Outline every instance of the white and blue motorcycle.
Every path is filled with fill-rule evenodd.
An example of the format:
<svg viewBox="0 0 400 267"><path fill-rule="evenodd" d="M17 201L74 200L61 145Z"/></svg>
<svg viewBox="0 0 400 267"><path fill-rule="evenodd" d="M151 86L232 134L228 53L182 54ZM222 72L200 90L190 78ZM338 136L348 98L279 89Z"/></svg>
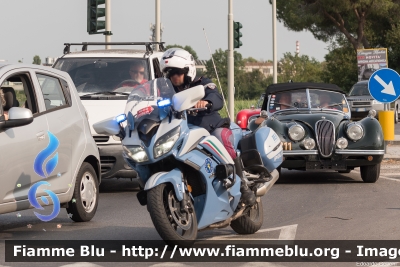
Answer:
<svg viewBox="0 0 400 267"><path fill-rule="evenodd" d="M263 221L263 210L261 198L272 186L280 176L277 169L282 163L283 156L281 143L275 132L267 127L260 127L254 132L244 136L238 125L232 123L231 128L234 134L235 146L243 166L235 166L234 162L223 145L205 129L187 123L187 113L200 111L191 107L204 97L204 89L201 85L176 93L168 79L160 78L135 88L121 88L116 91L131 91L126 105L125 114L96 123L92 126L98 134L121 136L125 161L137 171L142 189L137 195L139 202L147 207L154 225L161 237L169 244L186 245L196 239L198 230L221 228L231 226L238 234L253 234L261 228ZM240 187L241 183L240 175L244 175L249 188L255 192L257 199L254 205L248 207L241 199Z"/></svg>

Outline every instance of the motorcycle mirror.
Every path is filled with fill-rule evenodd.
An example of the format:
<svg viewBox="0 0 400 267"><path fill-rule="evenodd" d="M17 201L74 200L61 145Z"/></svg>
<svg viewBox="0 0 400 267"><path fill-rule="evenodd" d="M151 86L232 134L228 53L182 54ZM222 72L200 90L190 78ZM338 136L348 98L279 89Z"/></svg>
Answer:
<svg viewBox="0 0 400 267"><path fill-rule="evenodd" d="M198 85L175 94L172 99L173 106L175 110L179 112L188 109L192 107L200 100L204 97L205 93L204 86L202 85Z"/></svg>
<svg viewBox="0 0 400 267"><path fill-rule="evenodd" d="M96 132L98 134L111 135L115 135L119 134L120 130L120 126L116 119L114 117L110 117L112 118L109 118L93 124L93 128Z"/></svg>

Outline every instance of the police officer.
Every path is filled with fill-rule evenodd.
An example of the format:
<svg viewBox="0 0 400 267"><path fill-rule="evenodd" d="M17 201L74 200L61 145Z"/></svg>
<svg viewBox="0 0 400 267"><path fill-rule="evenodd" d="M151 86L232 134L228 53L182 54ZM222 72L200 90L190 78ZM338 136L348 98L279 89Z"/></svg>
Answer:
<svg viewBox="0 0 400 267"><path fill-rule="evenodd" d="M240 159L236 157L236 152L233 143L233 136L230 127L230 118L221 118L218 111L223 108L223 99L216 86L209 78L201 77L195 80L196 72L195 63L192 55L185 50L178 48L170 48L163 54L161 62L161 70L164 74L172 83L176 92L179 92L198 85L203 85L205 92L204 98L196 103L195 108L203 108L208 107L208 111L200 111L195 115L188 114L188 123L204 128L217 138L224 146L234 161L236 166L242 166ZM242 180L241 187L242 199L246 204L251 205L255 203L256 198L254 192L249 189L246 182L243 178L243 174L240 168L237 167L238 173Z"/></svg>

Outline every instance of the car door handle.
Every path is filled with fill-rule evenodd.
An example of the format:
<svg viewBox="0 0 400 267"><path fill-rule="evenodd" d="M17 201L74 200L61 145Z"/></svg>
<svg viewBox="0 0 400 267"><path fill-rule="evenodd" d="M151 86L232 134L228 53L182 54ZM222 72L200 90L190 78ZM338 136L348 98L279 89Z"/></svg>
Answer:
<svg viewBox="0 0 400 267"><path fill-rule="evenodd" d="M44 132L40 132L36 134L36 136L38 140L39 141L43 141L45 139L45 135Z"/></svg>

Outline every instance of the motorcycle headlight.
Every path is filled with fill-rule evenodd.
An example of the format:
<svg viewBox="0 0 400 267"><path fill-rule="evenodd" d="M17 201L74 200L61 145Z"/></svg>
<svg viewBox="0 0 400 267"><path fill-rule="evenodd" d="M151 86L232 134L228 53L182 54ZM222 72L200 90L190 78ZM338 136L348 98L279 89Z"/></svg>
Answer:
<svg viewBox="0 0 400 267"><path fill-rule="evenodd" d="M180 135L180 126L178 126L161 137L156 141L154 148L154 158L157 158L169 152L172 148L178 139Z"/></svg>
<svg viewBox="0 0 400 267"><path fill-rule="evenodd" d="M351 140L356 141L362 138L364 134L364 131L361 125L357 123L352 123L350 124L349 124L346 131L347 135Z"/></svg>
<svg viewBox="0 0 400 267"><path fill-rule="evenodd" d="M292 139L294 141L299 141L303 139L305 135L305 131L303 127L300 125L296 124L291 126L290 126L288 130L288 134L291 140Z"/></svg>
<svg viewBox="0 0 400 267"><path fill-rule="evenodd" d="M144 162L148 160L148 156L146 152L141 146L123 146L123 149L126 154L136 162Z"/></svg>
<svg viewBox="0 0 400 267"><path fill-rule="evenodd" d="M310 138L306 138L303 142L303 145L305 149L310 150L314 148L315 148L315 143L314 139Z"/></svg>
<svg viewBox="0 0 400 267"><path fill-rule="evenodd" d="M348 142L346 138L341 137L341 138L338 139L336 143L337 148L341 149L345 149L348 145Z"/></svg>

